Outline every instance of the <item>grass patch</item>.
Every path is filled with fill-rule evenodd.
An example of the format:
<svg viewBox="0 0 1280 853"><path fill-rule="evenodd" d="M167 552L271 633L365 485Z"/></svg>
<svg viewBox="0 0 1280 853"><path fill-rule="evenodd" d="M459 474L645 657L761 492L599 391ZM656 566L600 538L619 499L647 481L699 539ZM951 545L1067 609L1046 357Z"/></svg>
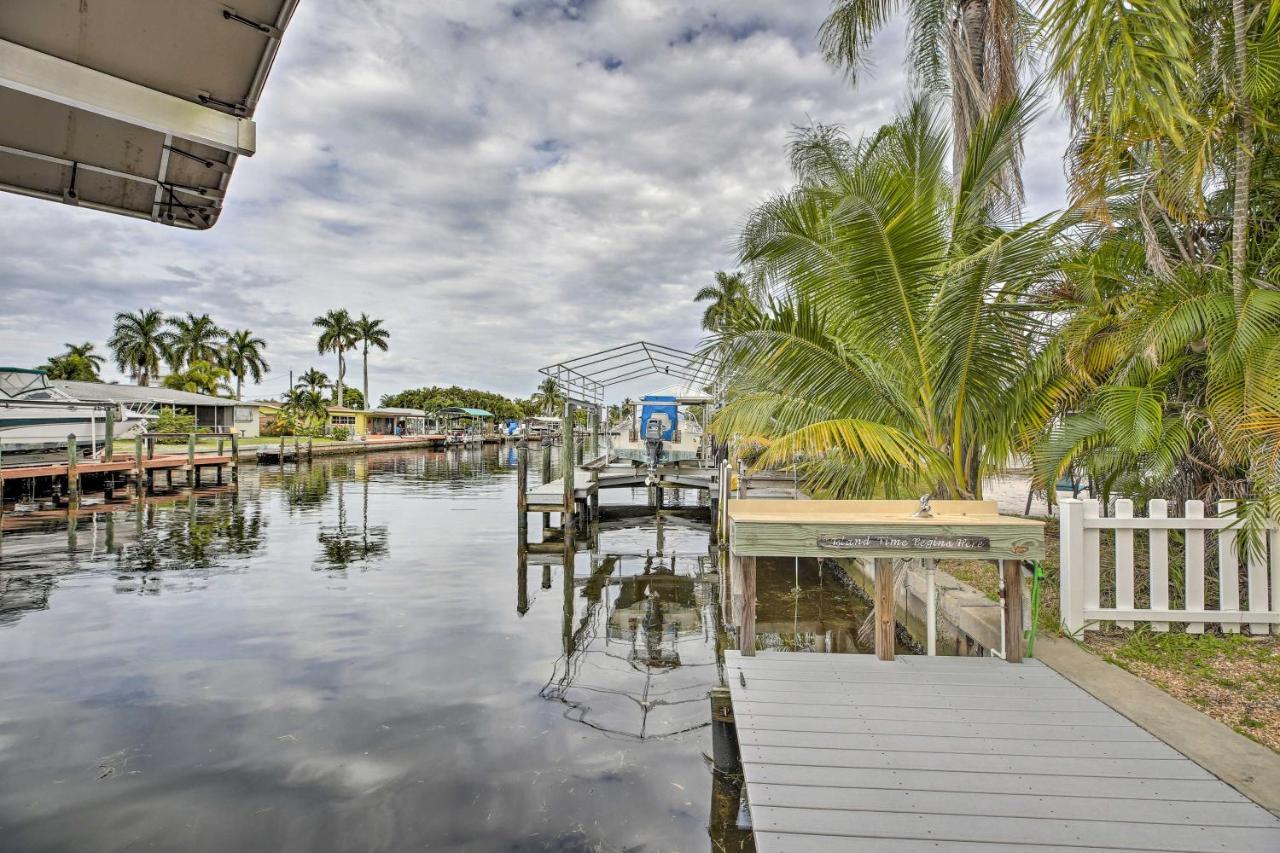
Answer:
<svg viewBox="0 0 1280 853"><path fill-rule="evenodd" d="M1085 634L1084 643L1087 648L1243 734L1280 753L1280 637L1209 633L1198 635L1179 632L1157 633L1142 625L1136 630Z"/></svg>

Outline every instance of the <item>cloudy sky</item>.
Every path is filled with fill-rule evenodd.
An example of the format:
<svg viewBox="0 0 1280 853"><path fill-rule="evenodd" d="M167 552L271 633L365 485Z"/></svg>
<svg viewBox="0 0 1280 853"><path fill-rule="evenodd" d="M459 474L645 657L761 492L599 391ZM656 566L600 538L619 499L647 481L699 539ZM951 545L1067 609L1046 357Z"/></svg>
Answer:
<svg viewBox="0 0 1280 853"><path fill-rule="evenodd" d="M68 341L92 340L104 349L115 310L155 306L171 312L208 312L228 328L250 328L268 341L272 373L255 394L275 396L287 386L287 372L317 366L334 376L333 356L316 356L310 318L335 306L384 318L392 334L392 350L371 360L373 395L421 385L458 383L527 396L544 364L642 337L691 349L700 337L693 295L720 268L732 268L735 234L750 208L789 183L783 151L792 128L812 122L840 123L856 136L888 120L907 95L901 26L889 27L878 40L876 70L853 90L817 57L815 34L830 0L302 0L257 112L259 152L238 164L222 218L214 230L197 233L0 193L0 364L37 365ZM1063 120L1050 111L1028 143L1027 182L1030 207L1044 211L1062 206Z"/></svg>

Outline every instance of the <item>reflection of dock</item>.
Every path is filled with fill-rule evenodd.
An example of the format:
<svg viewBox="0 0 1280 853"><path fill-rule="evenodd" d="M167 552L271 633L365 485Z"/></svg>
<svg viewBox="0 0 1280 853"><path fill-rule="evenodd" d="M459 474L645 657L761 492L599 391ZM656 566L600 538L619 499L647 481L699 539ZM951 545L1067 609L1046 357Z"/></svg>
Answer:
<svg viewBox="0 0 1280 853"><path fill-rule="evenodd" d="M1013 666L993 658L905 656L886 662L869 655L740 654L730 650L726 662L756 844L760 852L797 851L1033 848L1209 851L1280 849L1280 821L1221 781L1038 661Z"/></svg>

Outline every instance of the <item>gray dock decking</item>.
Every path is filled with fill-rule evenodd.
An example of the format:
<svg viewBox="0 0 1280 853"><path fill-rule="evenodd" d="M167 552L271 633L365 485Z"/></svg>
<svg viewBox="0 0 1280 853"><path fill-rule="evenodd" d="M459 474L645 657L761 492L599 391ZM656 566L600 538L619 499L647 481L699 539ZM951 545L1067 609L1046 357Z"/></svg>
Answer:
<svg viewBox="0 0 1280 853"><path fill-rule="evenodd" d="M1280 851L1280 820L1170 747L1037 661L1013 665L993 658L905 656L883 662L870 655L761 653L745 658L729 650L726 665L757 848L760 853L822 853L828 851L1019 850Z"/></svg>

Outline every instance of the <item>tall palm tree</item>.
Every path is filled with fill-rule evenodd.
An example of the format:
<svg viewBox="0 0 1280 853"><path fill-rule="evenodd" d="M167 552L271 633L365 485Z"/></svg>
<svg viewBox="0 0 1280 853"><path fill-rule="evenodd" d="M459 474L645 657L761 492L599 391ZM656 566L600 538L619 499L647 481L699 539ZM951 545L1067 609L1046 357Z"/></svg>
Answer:
<svg viewBox="0 0 1280 853"><path fill-rule="evenodd" d="M329 376L321 371L313 367L301 374L295 388L309 391L319 393L330 386Z"/></svg>
<svg viewBox="0 0 1280 853"><path fill-rule="evenodd" d="M182 316L172 316L167 319L170 328L166 337L166 358L171 369L176 372L197 362L214 363L218 361L227 331L217 325L207 313L199 315L189 312Z"/></svg>
<svg viewBox="0 0 1280 853"><path fill-rule="evenodd" d="M1138 197L1152 271L1169 280L1180 255L1172 262L1160 255L1159 244L1176 225L1194 220L1213 230L1220 215L1231 221L1231 283L1238 306L1246 299L1250 266L1249 245L1253 224L1251 190L1256 153L1267 148L1255 139L1254 127L1273 127L1280 116L1280 12L1271 0L1198 0L1192 3L1116 4L1102 0L1041 0L1042 30L1050 74L1060 84L1072 118L1075 141L1070 165L1074 200L1106 221L1113 196ZM1232 189L1228 215L1209 204L1206 196L1225 184Z"/></svg>
<svg viewBox="0 0 1280 853"><path fill-rule="evenodd" d="M389 331L382 326L383 320L370 318L362 312L359 319L355 321L356 340L362 347L363 387L363 409L370 409L370 401L368 375L368 356L370 345L385 352L389 343Z"/></svg>
<svg viewBox="0 0 1280 853"><path fill-rule="evenodd" d="M919 100L894 123L856 145L828 128L817 128L794 141L792 153L798 187L764 205L749 219L741 241L741 260L779 283L778 294L763 305L750 304L711 345L719 350L731 397L714 422L718 434L738 434L767 445L761 464L798 463L817 492L847 496L905 496L925 491L959 498L980 497L985 476L1009 464L1042 429L1070 384L1058 351L1040 347L1044 330L1027 297L1055 273L1061 225L1049 219L1020 224L991 190L1015 155L1031 113L1017 98L978 124L964 150L968 152L954 190L945 166L948 143L935 109Z"/></svg>
<svg viewBox="0 0 1280 853"><path fill-rule="evenodd" d="M826 61L844 72L856 84L859 72L869 64L869 49L876 35L905 7L908 30L908 63L913 77L928 93L951 98L953 133L953 178L958 182L972 131L995 111L1017 97L1019 64L1028 58L1031 38L1021 19L1024 10L1012 0L833 0L832 10L819 29L819 46ZM1002 178L994 188L1020 197L1021 139L1002 167Z"/></svg>
<svg viewBox="0 0 1280 853"><path fill-rule="evenodd" d="M337 405L343 406L343 388L346 368L345 353L356 345L358 332L355 322L345 309L335 309L313 319L313 325L321 330L317 343L318 353L336 352L338 359L338 373L335 385Z"/></svg>
<svg viewBox="0 0 1280 853"><path fill-rule="evenodd" d="M91 342L86 342L79 344L68 343L64 344L67 351L65 355L81 359L90 364L96 379L101 367L107 362L105 358L95 352L96 346Z"/></svg>
<svg viewBox="0 0 1280 853"><path fill-rule="evenodd" d="M551 377L546 377L541 382L531 399L532 403L543 416L553 416L563 408L564 397L557 381Z"/></svg>
<svg viewBox="0 0 1280 853"><path fill-rule="evenodd" d="M136 312L120 312L115 315L113 332L108 344L117 368L126 373L140 386L148 386L152 377L159 372L162 359L166 351L167 336L164 315L160 310L141 309Z"/></svg>
<svg viewBox="0 0 1280 853"><path fill-rule="evenodd" d="M700 303L706 301L711 302L704 311L701 323L703 329L714 332L722 332L743 303L749 299L749 290L744 277L739 273L729 273L718 270L715 274L715 285L704 286L694 297L694 301Z"/></svg>
<svg viewBox="0 0 1280 853"><path fill-rule="evenodd" d="M231 332L227 337L222 355L221 364L236 378L235 395L237 400L242 399L242 388L246 377L251 377L255 383L259 383L270 368L263 355L267 345L263 339L254 336L250 330L244 329Z"/></svg>

